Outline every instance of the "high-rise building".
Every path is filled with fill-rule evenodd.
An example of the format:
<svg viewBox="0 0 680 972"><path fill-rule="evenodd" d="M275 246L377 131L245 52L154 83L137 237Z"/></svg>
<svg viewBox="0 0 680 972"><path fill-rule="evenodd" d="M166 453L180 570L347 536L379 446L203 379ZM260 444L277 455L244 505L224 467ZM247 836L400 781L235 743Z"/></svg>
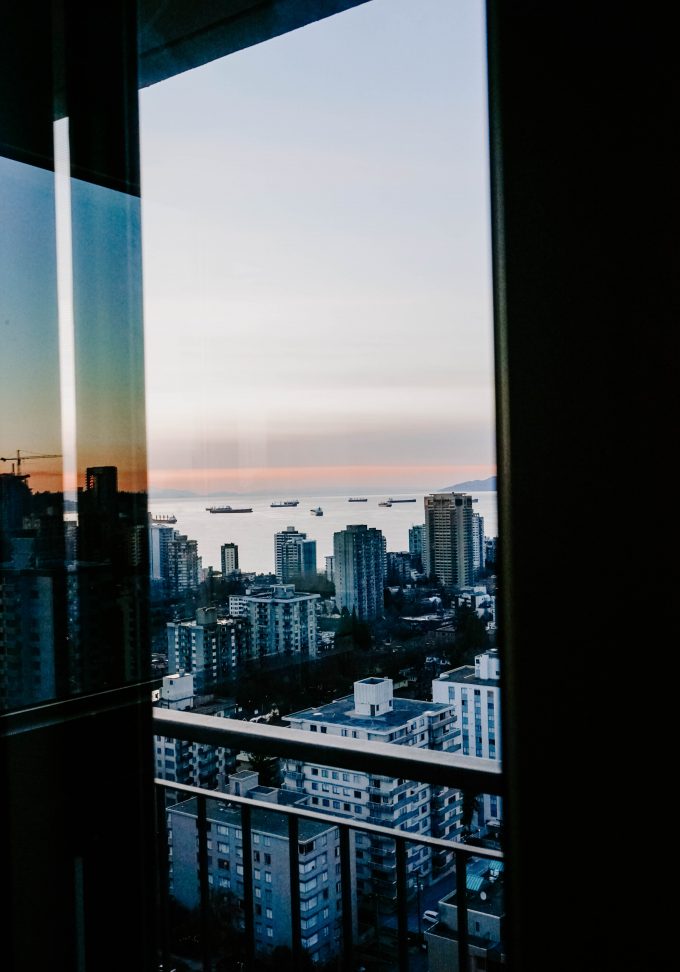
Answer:
<svg viewBox="0 0 680 972"><path fill-rule="evenodd" d="M420 525L414 525L409 528L409 550L414 562L414 566L422 570L423 560L423 537L425 528L424 523Z"/></svg>
<svg viewBox="0 0 680 972"><path fill-rule="evenodd" d="M169 546L176 532L171 526L149 522L149 558L150 578L153 585L167 582L169 575Z"/></svg>
<svg viewBox="0 0 680 972"><path fill-rule="evenodd" d="M239 571L239 565L238 546L234 543L230 542L222 545L220 549L221 553L221 569L223 578L227 578Z"/></svg>
<svg viewBox="0 0 680 972"><path fill-rule="evenodd" d="M501 752L500 669L500 657L497 649L490 649L475 656L474 665L465 665L441 674L432 684L432 696L434 701L452 704L459 719L462 739L462 755L499 760ZM495 795L484 794L478 813L479 826L485 827L491 821L492 826L502 819L501 799Z"/></svg>
<svg viewBox="0 0 680 972"><path fill-rule="evenodd" d="M474 579L477 580L483 572L485 565L484 523L484 519L479 513L473 512L472 518L473 522L472 526L473 540L473 569Z"/></svg>
<svg viewBox="0 0 680 972"><path fill-rule="evenodd" d="M435 576L445 588L471 586L474 580L473 501L472 496L462 493L438 493L424 496L425 528L423 540L424 569L431 576Z"/></svg>
<svg viewBox="0 0 680 972"><path fill-rule="evenodd" d="M365 525L348 525L345 530L334 533L334 578L336 589L336 602L340 610L346 608L350 614L355 611L359 620L369 620L382 617L384 608L384 589L386 569L385 539L381 531L373 527L369 528Z"/></svg>
<svg viewBox="0 0 680 972"><path fill-rule="evenodd" d="M306 655L315 653L317 642L316 602L320 599L318 594L296 592L294 586L280 584L261 592L239 597L241 615L249 619L251 631L253 657L298 654Z"/></svg>
<svg viewBox="0 0 680 972"><path fill-rule="evenodd" d="M284 764L284 787L306 793L313 809L347 816L371 823L424 835L455 839L461 827L462 800L459 791L367 772L348 771L289 759ZM460 734L453 705L448 702L428 702L394 697L392 679L369 677L354 683L354 693L328 704L303 710L283 717L292 728L349 738L454 752L460 745ZM359 830L356 835L357 889L361 894L378 893L388 899L395 894L388 877L395 872L394 842ZM417 878L428 882L434 872L441 873L451 865L451 852L438 852L434 859L430 847L415 845L407 864L409 888Z"/></svg>
<svg viewBox="0 0 680 972"><path fill-rule="evenodd" d="M177 596L197 589L200 581L200 573L201 559L198 554L197 541L191 539L175 530L172 537L168 543L168 562L167 593L171 596Z"/></svg>
<svg viewBox="0 0 680 972"><path fill-rule="evenodd" d="M251 810L251 864L255 954L266 955L277 947L291 948L291 861L287 819L276 811L276 804L299 803L299 798L285 791L259 785L257 774L241 771L230 778L228 792L273 804L271 811L258 808ZM337 827L318 821L301 818L299 822L297 867L299 871L300 897L301 947L314 962L324 964L336 956L341 948L342 922L342 888L339 859L339 835ZM245 892L244 877L244 848L240 808L214 799L206 799L206 813L211 840L208 880L214 895L224 894L231 903L231 910L240 917ZM201 903L197 863L197 800L191 799L169 808L168 817L172 838L171 876L173 895L184 907L195 908Z"/></svg>
<svg viewBox="0 0 680 972"><path fill-rule="evenodd" d="M274 537L275 551L275 572L277 579L280 583L290 583L295 577L315 576L317 569L316 541L307 538L307 534L296 530L293 526L288 526L285 531L277 532Z"/></svg>
<svg viewBox="0 0 680 972"><path fill-rule="evenodd" d="M251 658L251 635L249 622L244 618L218 616L216 608L199 608L194 619L175 621L167 624L168 650L168 674L193 673L196 693L201 694L211 691L226 680L232 679L242 664Z"/></svg>
<svg viewBox="0 0 680 972"><path fill-rule="evenodd" d="M386 584L406 585L412 580L412 572L414 568L412 556L409 552L405 551L399 552L387 552L387 561Z"/></svg>

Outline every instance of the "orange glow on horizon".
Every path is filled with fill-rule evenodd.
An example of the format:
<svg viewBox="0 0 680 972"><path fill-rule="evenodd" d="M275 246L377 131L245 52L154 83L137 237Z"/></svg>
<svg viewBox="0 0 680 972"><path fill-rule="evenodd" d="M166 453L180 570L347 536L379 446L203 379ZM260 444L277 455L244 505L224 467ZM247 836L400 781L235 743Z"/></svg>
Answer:
<svg viewBox="0 0 680 972"><path fill-rule="evenodd" d="M277 467L245 467L234 469L197 468L193 469L149 469L149 484L151 488L171 488L198 491L252 492L270 488L319 487L345 486L359 484L366 486L402 485L409 486L440 481L442 488L452 482L470 479L484 479L496 474L496 466L487 464L467 465L437 465L413 466L400 465Z"/></svg>

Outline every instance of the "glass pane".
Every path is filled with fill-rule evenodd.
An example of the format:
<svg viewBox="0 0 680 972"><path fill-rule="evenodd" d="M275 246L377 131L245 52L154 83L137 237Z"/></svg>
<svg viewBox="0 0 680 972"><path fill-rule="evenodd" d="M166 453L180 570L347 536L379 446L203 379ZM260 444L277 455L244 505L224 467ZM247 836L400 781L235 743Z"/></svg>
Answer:
<svg viewBox="0 0 680 972"><path fill-rule="evenodd" d="M140 94L153 652L158 705L343 738L359 748L381 742L425 748L498 763L500 756L500 660L495 611L496 502L484 5L374 1L151 86ZM201 873L215 923L226 899L240 920L224 932L266 962L303 951L316 962L335 962L344 949L367 968L398 968L406 934L410 968L425 968L432 915L454 945L458 929L442 902L456 891L455 843L478 849L481 869L498 849L503 807L498 797L374 773L156 737L156 770L158 778L353 821L349 870L343 873L341 827L333 828L339 852L323 885L311 858L320 848L300 850L300 916L287 898L291 871L287 832L268 833L279 849L266 887L262 822L253 810L252 876L238 854L235 805L220 841L217 801L210 801L204 872L196 859L198 811L194 794L180 788L169 793L171 912L193 933L171 939L176 955L195 959L201 949ZM414 835L402 864L393 831ZM350 884L351 920L344 921L343 880Z"/></svg>

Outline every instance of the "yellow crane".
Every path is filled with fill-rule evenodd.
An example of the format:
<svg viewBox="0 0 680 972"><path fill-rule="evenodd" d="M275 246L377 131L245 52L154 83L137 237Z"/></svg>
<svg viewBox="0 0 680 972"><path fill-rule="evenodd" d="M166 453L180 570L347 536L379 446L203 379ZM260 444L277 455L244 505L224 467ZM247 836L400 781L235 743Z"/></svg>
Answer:
<svg viewBox="0 0 680 972"><path fill-rule="evenodd" d="M16 457L0 457L0 461L7 462L12 461L12 474L14 474L16 464L16 474L21 476L21 465L24 460L32 459L62 458L62 454L22 454L20 450L17 450Z"/></svg>

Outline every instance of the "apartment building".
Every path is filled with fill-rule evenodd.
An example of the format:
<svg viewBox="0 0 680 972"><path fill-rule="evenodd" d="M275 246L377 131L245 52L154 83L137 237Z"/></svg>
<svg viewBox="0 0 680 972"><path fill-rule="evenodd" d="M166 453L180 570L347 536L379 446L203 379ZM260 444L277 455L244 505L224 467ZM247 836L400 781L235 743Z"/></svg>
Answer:
<svg viewBox="0 0 680 972"><path fill-rule="evenodd" d="M415 833L455 839L461 827L462 800L458 791L372 773L347 772L327 766L285 760L284 765L284 787L307 795L313 808ZM368 677L355 682L353 694L328 704L299 711L283 717L292 728L353 739L427 748L450 752L458 750L460 735L453 706L447 702L428 702L394 697L392 679ZM389 840L359 832L356 837L357 890L361 894L378 893L388 902L393 900L395 892L395 868L394 845ZM450 866L450 851L433 857L428 847L412 847L410 851L407 868L409 887L413 886L417 876L426 881Z"/></svg>

